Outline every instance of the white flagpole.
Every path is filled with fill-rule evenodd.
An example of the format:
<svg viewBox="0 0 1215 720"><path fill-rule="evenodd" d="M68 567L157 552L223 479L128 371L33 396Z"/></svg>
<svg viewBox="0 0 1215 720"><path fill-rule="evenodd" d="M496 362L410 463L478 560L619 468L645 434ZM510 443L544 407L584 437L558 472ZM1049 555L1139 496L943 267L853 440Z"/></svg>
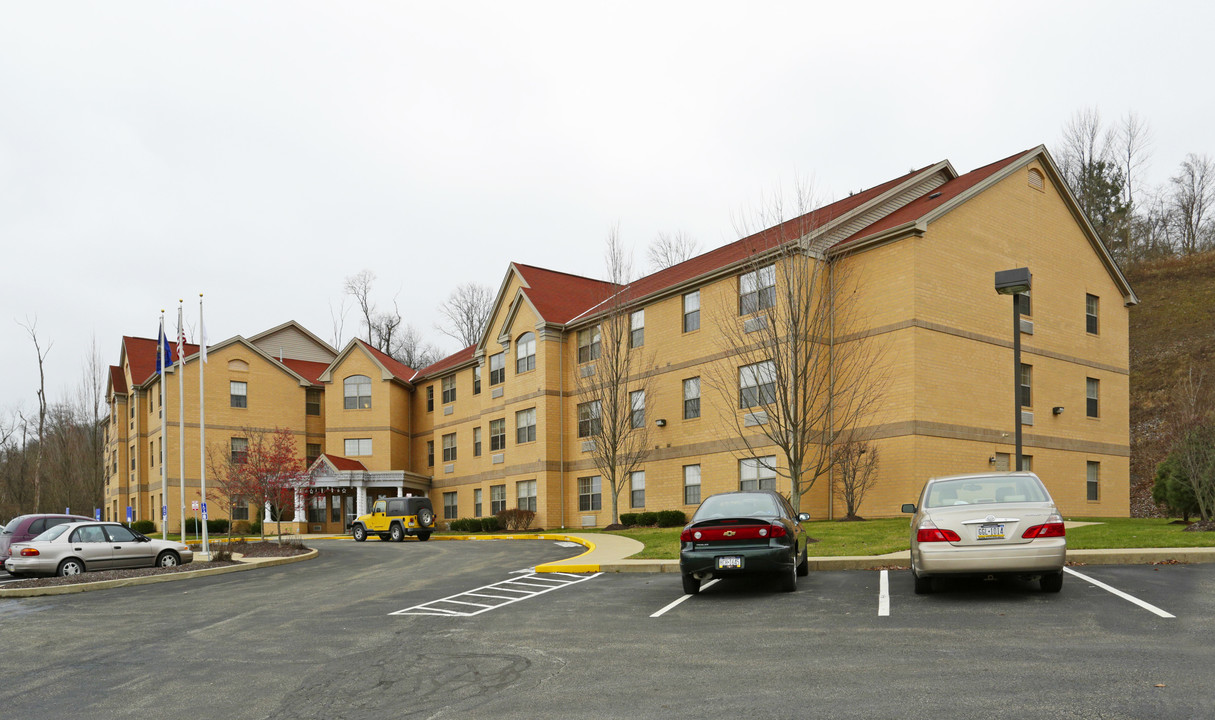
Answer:
<svg viewBox="0 0 1215 720"><path fill-rule="evenodd" d="M186 534L184 497L185 493L184 477L185 471L184 395L184 332L182 315L183 311L182 305L183 300L179 299L178 328L178 354L176 371L179 379L179 492L180 510L181 542L185 543Z"/></svg>
<svg viewBox="0 0 1215 720"><path fill-rule="evenodd" d="M200 361L198 366L199 380L199 421L200 473L200 485L202 529L202 550L210 560L209 541L207 523L206 462L205 423L204 371L207 360L207 340L203 318L203 296L200 292L199 311L199 334Z"/></svg>
<svg viewBox="0 0 1215 720"><path fill-rule="evenodd" d="M157 345L158 369L160 370L158 379L160 395L160 412L161 428L160 439L161 447L158 459L160 463L162 487L161 500L161 527L162 539L167 539L168 530L167 523L168 514L167 495L167 473L163 446L167 433L167 419L164 410L166 393L165 392L165 373L167 369L164 354L165 337L164 324L164 312L162 308L160 320L160 330Z"/></svg>

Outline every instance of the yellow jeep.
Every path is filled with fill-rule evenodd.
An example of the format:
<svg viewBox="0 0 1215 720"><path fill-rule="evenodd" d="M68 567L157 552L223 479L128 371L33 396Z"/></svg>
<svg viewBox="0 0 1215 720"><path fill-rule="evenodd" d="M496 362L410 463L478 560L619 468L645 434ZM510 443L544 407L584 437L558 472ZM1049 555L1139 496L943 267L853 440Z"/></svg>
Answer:
<svg viewBox="0 0 1215 720"><path fill-rule="evenodd" d="M392 497L378 499L374 502L371 513L357 517L352 526L352 534L355 541L363 542L369 534L377 534L382 541L390 540L400 542L408 535L416 536L421 542L429 539L434 529L435 517L430 499L426 497Z"/></svg>

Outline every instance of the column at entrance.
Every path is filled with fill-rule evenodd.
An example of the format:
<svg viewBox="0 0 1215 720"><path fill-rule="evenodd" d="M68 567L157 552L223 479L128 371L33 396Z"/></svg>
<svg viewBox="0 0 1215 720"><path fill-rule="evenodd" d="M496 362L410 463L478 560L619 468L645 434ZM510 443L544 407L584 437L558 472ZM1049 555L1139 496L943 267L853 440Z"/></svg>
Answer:
<svg viewBox="0 0 1215 720"><path fill-rule="evenodd" d="M360 486L356 488L356 512L358 516L361 516L367 514L367 492L365 487Z"/></svg>
<svg viewBox="0 0 1215 720"><path fill-rule="evenodd" d="M294 489L294 519L298 526L305 523L307 519L304 506L305 505L304 496L300 493L299 489Z"/></svg>

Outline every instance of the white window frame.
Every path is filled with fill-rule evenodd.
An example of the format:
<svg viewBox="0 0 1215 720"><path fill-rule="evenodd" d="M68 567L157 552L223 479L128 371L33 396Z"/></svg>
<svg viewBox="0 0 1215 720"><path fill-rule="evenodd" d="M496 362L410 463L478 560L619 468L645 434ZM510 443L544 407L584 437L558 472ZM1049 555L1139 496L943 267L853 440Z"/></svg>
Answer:
<svg viewBox="0 0 1215 720"><path fill-rule="evenodd" d="M776 490L776 455L760 457L739 459L739 490Z"/></svg>
<svg viewBox="0 0 1215 720"><path fill-rule="evenodd" d="M344 457L351 457L369 456L373 454L372 451L373 445L372 438L344 438Z"/></svg>

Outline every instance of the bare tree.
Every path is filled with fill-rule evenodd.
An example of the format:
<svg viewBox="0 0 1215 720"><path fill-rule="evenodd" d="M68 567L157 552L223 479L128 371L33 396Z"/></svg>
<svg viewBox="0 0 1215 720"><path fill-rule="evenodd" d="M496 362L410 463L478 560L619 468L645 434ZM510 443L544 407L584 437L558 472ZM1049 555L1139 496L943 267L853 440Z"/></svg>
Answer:
<svg viewBox="0 0 1215 720"><path fill-rule="evenodd" d="M867 334L849 256L816 247L813 238L818 226L808 189L799 185L795 194L793 219L787 220L786 203L777 199L758 218L768 229L750 237L749 260L740 270L737 306L729 299L720 312L740 315L739 321L722 323L721 354L731 360L718 364L708 380L722 397L725 422L734 427L742 459L756 463L757 469L789 479L791 505L800 512L802 497L837 461L832 449L839 439L860 431L860 424L877 407L885 380L882 347Z"/></svg>
<svg viewBox="0 0 1215 720"><path fill-rule="evenodd" d="M1122 120L1115 133L1113 151L1124 181L1123 194L1124 203L1133 214L1135 210L1135 194L1139 187L1142 173L1150 161L1151 147L1153 140L1150 126L1137 113L1130 111Z"/></svg>
<svg viewBox="0 0 1215 720"><path fill-rule="evenodd" d="M33 481L34 494L33 501L33 508L35 512L41 511L42 489L42 479L41 474L45 448L45 429L47 413L47 401L45 387L45 360L53 344L49 345L44 352L41 348L37 333L37 318L19 324L27 331L35 347L38 364L40 383L37 393L39 404L37 447L35 454Z"/></svg>
<svg viewBox="0 0 1215 720"><path fill-rule="evenodd" d="M613 525L619 522L619 494L643 466L650 450L646 406L655 403L654 385L649 370L652 364L644 349L644 338L639 342L632 332L629 286L632 270L630 258L615 228L608 235L605 257L609 280L615 289L594 311L598 324L580 331L588 342L579 344L579 363L581 367L577 386L579 429L578 436L593 444L591 457L611 496Z"/></svg>
<svg viewBox="0 0 1215 720"><path fill-rule="evenodd" d="M647 254L652 272L676 265L694 257L699 253L699 242L682 230L671 234L660 232L648 248Z"/></svg>
<svg viewBox="0 0 1215 720"><path fill-rule="evenodd" d="M1213 231L1212 219L1208 214L1215 203L1215 165L1208 156L1190 153L1182 163L1179 174L1170 179L1173 188L1171 207L1175 220L1174 228L1178 250L1183 254L1192 254L1206 249L1211 243Z"/></svg>
<svg viewBox="0 0 1215 720"><path fill-rule="evenodd" d="M373 332L376 309L375 303L371 296L375 275L371 270L365 269L354 275L346 277L344 283L344 293L353 298L364 320L366 331L365 340L374 345Z"/></svg>
<svg viewBox="0 0 1215 720"><path fill-rule="evenodd" d="M339 349L344 345L344 329L347 312L346 297L344 294L335 310L332 300L329 305L331 319L332 333L330 341L332 346Z"/></svg>
<svg viewBox="0 0 1215 720"><path fill-rule="evenodd" d="M834 478L834 491L844 502L846 510L845 520L861 520L859 509L866 495L876 485L879 454L877 448L870 443L851 435L842 436L833 449L836 471Z"/></svg>
<svg viewBox="0 0 1215 720"><path fill-rule="evenodd" d="M468 282L457 287L439 307L440 314L445 318L446 324L435 326L441 333L458 341L463 348L479 342L489 321L494 301L494 295L489 287L472 282Z"/></svg>

